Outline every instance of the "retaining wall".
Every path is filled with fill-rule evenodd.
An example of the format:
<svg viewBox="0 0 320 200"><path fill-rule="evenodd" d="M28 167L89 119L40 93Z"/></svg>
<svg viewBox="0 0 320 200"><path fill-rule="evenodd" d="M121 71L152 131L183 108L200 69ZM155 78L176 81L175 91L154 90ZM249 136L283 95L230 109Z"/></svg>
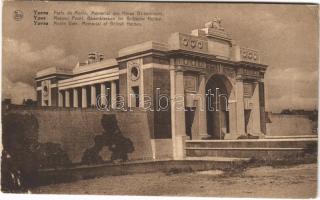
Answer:
<svg viewBox="0 0 320 200"><path fill-rule="evenodd" d="M307 135L316 134L316 123L309 119L310 118L306 115L296 115L278 114L272 113L268 115L268 116L271 123L267 123L267 135L274 136L286 136L303 135Z"/></svg>
<svg viewBox="0 0 320 200"><path fill-rule="evenodd" d="M51 142L60 144L63 150L66 151L71 161L74 163L80 162L84 151L94 145L94 137L97 135L101 135L104 131L101 125L101 119L103 115L115 115L121 132L123 136L130 139L134 146L134 152L129 154L129 160L152 160L152 152L150 134L148 124L147 113L138 111L130 112L101 112L94 109L44 109L34 108L32 109L11 109L6 112L25 114L32 114L37 118L39 125L39 137L38 141L41 143ZM100 154L104 160L110 160L111 153L106 146L100 153Z"/></svg>

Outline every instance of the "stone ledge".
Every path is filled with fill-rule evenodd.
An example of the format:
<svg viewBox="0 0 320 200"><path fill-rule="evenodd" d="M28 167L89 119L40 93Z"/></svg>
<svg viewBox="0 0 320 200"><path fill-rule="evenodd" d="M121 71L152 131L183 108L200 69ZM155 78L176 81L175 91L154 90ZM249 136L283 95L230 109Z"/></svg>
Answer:
<svg viewBox="0 0 320 200"><path fill-rule="evenodd" d="M150 50L166 51L168 50L167 46L168 45L163 43L152 41L148 41L146 42L134 45L124 48L120 49L118 53L118 57L122 57L138 53L143 52Z"/></svg>

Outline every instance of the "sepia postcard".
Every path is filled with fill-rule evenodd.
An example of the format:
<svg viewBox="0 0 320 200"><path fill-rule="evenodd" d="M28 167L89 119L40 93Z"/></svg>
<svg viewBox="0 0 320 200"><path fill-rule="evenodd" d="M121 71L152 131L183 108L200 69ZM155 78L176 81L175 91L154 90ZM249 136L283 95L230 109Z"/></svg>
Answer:
<svg viewBox="0 0 320 200"><path fill-rule="evenodd" d="M204 2L132 2L49 1L4 1L2 17L2 62L1 119L2 141L1 168L1 193L156 196L211 197L291 198L316 198L317 193L319 40L319 8L317 4L231 3Z"/></svg>

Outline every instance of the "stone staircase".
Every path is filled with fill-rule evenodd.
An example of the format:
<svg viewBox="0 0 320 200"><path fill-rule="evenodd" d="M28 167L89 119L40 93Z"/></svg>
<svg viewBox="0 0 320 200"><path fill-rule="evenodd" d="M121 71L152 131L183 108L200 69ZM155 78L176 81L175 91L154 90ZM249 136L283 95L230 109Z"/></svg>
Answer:
<svg viewBox="0 0 320 200"><path fill-rule="evenodd" d="M219 157L238 158L252 158L265 160L268 159L282 159L297 158L302 157L307 153L313 152L317 151L317 143L318 139L314 137L310 137L308 138L289 138L255 139L231 140L187 140L185 144L186 159L205 158L215 158Z"/></svg>
<svg viewBox="0 0 320 200"><path fill-rule="evenodd" d="M294 139L303 138L301 139L305 138L303 139L310 138L317 138L317 135L313 134L314 135L301 135L285 136L268 136L268 135L263 138L266 139Z"/></svg>

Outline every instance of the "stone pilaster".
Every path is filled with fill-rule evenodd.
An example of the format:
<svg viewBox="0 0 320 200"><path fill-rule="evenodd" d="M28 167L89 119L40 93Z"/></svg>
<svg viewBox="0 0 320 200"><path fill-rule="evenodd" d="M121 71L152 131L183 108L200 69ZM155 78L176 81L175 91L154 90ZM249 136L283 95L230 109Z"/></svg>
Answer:
<svg viewBox="0 0 320 200"><path fill-rule="evenodd" d="M267 102L265 97L267 97L267 93L265 86L263 78L259 83L259 91L260 109L260 121L261 131L264 135L265 134L267 133L266 126L266 114L265 110L267 106Z"/></svg>
<svg viewBox="0 0 320 200"><path fill-rule="evenodd" d="M200 80L199 87L198 96L199 94L200 99L198 99L198 106L196 111L199 117L197 118L199 119L198 122L199 123L198 134L195 138L196 139L200 139L208 137L207 128L207 117L206 98L206 89L205 91L206 85L206 79L205 74L200 74L199 79Z"/></svg>
<svg viewBox="0 0 320 200"><path fill-rule="evenodd" d="M237 78L236 83L236 111L237 115L236 119L237 123L237 134L241 135L245 134L245 128L244 111L244 104L243 97L244 99L243 86L243 81L241 78Z"/></svg>
<svg viewBox="0 0 320 200"><path fill-rule="evenodd" d="M176 78L174 67L172 64L170 67L170 96L171 102L170 100L171 106L171 130L173 150L173 158L176 159L177 159L177 153L176 138L176 130L175 123L176 125L175 110L175 76ZM172 59L171 58L170 63L173 63L174 61L174 59Z"/></svg>
<svg viewBox="0 0 320 200"><path fill-rule="evenodd" d="M251 129L253 134L261 134L260 117L260 107L259 90L259 82L255 82L254 85L254 89L253 94L251 100L252 104L253 102L253 107L251 112L252 122L252 127Z"/></svg>
<svg viewBox="0 0 320 200"><path fill-rule="evenodd" d="M184 82L184 75L183 71L177 70L175 74L175 107L172 109L175 109L175 140L176 150L175 159L184 159L185 155L185 153L184 146L186 137L185 116L185 105Z"/></svg>
<svg viewBox="0 0 320 200"><path fill-rule="evenodd" d="M233 87L228 100L229 118L229 126L230 134L237 134L237 111L236 90L235 86Z"/></svg>

